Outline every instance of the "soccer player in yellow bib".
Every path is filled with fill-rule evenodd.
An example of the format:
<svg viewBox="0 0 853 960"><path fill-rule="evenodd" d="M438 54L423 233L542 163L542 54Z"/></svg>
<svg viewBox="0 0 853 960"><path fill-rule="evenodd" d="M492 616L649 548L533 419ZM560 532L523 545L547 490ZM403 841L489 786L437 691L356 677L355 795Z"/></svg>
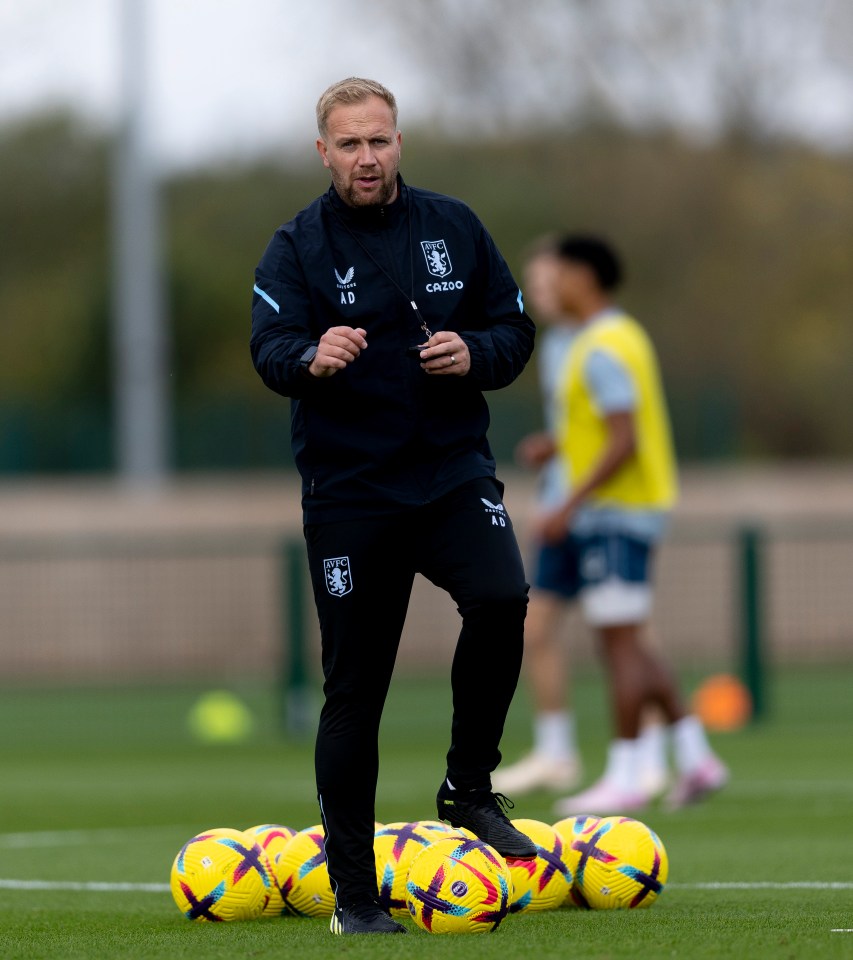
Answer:
<svg viewBox="0 0 853 960"><path fill-rule="evenodd" d="M546 544L536 540L528 558L528 576L531 586L524 630L524 665L531 697L533 738L531 748L513 763L504 763L492 776L493 789L514 797L543 789L565 794L580 785L583 772L571 695L570 660L563 636L566 610L577 599L578 581L577 571L566 574L566 557L575 555L560 542ZM516 446L515 457L519 465L538 472L536 501L538 513L559 505L569 496L568 479L557 455L556 436L559 414L556 396L562 370L579 327L574 317L564 314L556 290L562 261L556 249L564 237L553 233L539 239L529 247L524 260L524 296L538 326L535 356L543 407L544 429L525 435ZM656 796L664 791L668 782L667 741L656 711L650 711L641 729L639 782L646 793ZM563 538L571 537L567 528Z"/></svg>
<svg viewBox="0 0 853 960"><path fill-rule="evenodd" d="M570 235L558 244L557 294L562 311L575 317L581 325L564 362L557 388L556 452L567 479L568 496L539 515L534 528L543 543L558 548L564 577L579 598L586 621L597 631L610 685L615 731L603 776L583 792L557 801L557 811L563 815L625 813L642 809L652 798L642 789L639 733L643 710L654 705L661 711L672 739L677 776L665 803L672 809L696 801L727 783L728 771L710 747L699 719L686 713L676 683L662 658L643 643L643 630L652 608L651 566L655 547L663 536L669 514L677 499L677 473L667 410L654 348L643 327L614 304L612 297L622 278L619 258L609 244L594 236Z"/></svg>

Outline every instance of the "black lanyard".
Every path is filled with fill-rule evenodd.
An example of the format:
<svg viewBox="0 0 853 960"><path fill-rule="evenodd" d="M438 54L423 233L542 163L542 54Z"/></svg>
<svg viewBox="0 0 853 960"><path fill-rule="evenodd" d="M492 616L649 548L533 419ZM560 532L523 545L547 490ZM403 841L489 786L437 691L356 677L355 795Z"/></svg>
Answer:
<svg viewBox="0 0 853 960"><path fill-rule="evenodd" d="M408 195L406 204L408 228L409 250L410 258L411 294L407 294L393 276L388 272L356 234L352 230L334 207L334 203L330 202L330 208L335 217L367 256L394 287L409 303L420 326L428 341L433 335L422 316L414 299L414 277L411 202L411 197Z"/></svg>

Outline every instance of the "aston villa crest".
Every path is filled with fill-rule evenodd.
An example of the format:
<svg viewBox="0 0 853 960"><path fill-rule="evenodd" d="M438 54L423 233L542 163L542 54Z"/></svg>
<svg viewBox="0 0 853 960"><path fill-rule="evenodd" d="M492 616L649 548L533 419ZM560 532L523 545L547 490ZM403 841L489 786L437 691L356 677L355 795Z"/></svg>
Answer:
<svg viewBox="0 0 853 960"><path fill-rule="evenodd" d="M422 250L423 250L429 272L434 276L442 278L447 277L452 271L452 265L444 239L434 241L421 241Z"/></svg>
<svg viewBox="0 0 853 960"><path fill-rule="evenodd" d="M351 592L353 588L349 557L337 557L339 558L323 559L324 571L327 590L333 596L342 597Z"/></svg>

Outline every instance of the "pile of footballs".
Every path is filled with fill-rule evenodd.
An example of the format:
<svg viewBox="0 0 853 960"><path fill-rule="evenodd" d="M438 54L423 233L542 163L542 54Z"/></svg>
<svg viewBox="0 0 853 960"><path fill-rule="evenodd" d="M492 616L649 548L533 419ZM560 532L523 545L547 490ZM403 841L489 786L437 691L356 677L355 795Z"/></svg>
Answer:
<svg viewBox="0 0 853 960"><path fill-rule="evenodd" d="M650 906L663 890L668 874L668 858L659 837L641 821L625 817L570 816L552 825L532 819L515 819L511 823L536 844L536 859L506 862L494 849L467 831L432 820L376 824L374 843L378 899L393 917L410 917L422 929L432 933L475 933L495 931L508 914L568 907L587 909L637 908ZM323 826L317 825L300 830L277 824L266 824L243 829L219 828L203 831L186 842L175 858L171 873L171 892L180 911L190 920L205 921L247 920L262 917L330 917L335 906L326 862Z"/></svg>

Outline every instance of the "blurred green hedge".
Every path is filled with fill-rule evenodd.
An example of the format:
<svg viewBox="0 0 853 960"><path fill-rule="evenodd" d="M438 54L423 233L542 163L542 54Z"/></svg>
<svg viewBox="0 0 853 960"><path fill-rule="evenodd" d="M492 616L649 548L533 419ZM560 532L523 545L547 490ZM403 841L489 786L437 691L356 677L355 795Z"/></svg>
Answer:
<svg viewBox="0 0 853 960"><path fill-rule="evenodd" d="M623 251L629 268L621 302L649 328L659 349L681 456L690 459L737 457L846 457L853 454L847 411L852 408L853 305L851 156L820 154L796 145L731 142L699 147L666 137L592 129L569 134L544 131L536 140L485 142L439 140L427 130L406 134L402 170L408 182L461 197L477 211L519 276L524 247L546 230L580 228L606 233ZM109 140L70 115L41 116L0 130L0 234L4 239L0 270L0 472L108 470L112 467L110 343ZM274 229L327 187L327 175L307 143L302 166L270 158L171 175L164 184L166 282L170 313L174 464L182 469L279 467L290 464L288 403L266 392L251 367L247 348L252 271ZM491 395L494 448L505 459L520 435L540 422L533 364L514 387Z"/></svg>

